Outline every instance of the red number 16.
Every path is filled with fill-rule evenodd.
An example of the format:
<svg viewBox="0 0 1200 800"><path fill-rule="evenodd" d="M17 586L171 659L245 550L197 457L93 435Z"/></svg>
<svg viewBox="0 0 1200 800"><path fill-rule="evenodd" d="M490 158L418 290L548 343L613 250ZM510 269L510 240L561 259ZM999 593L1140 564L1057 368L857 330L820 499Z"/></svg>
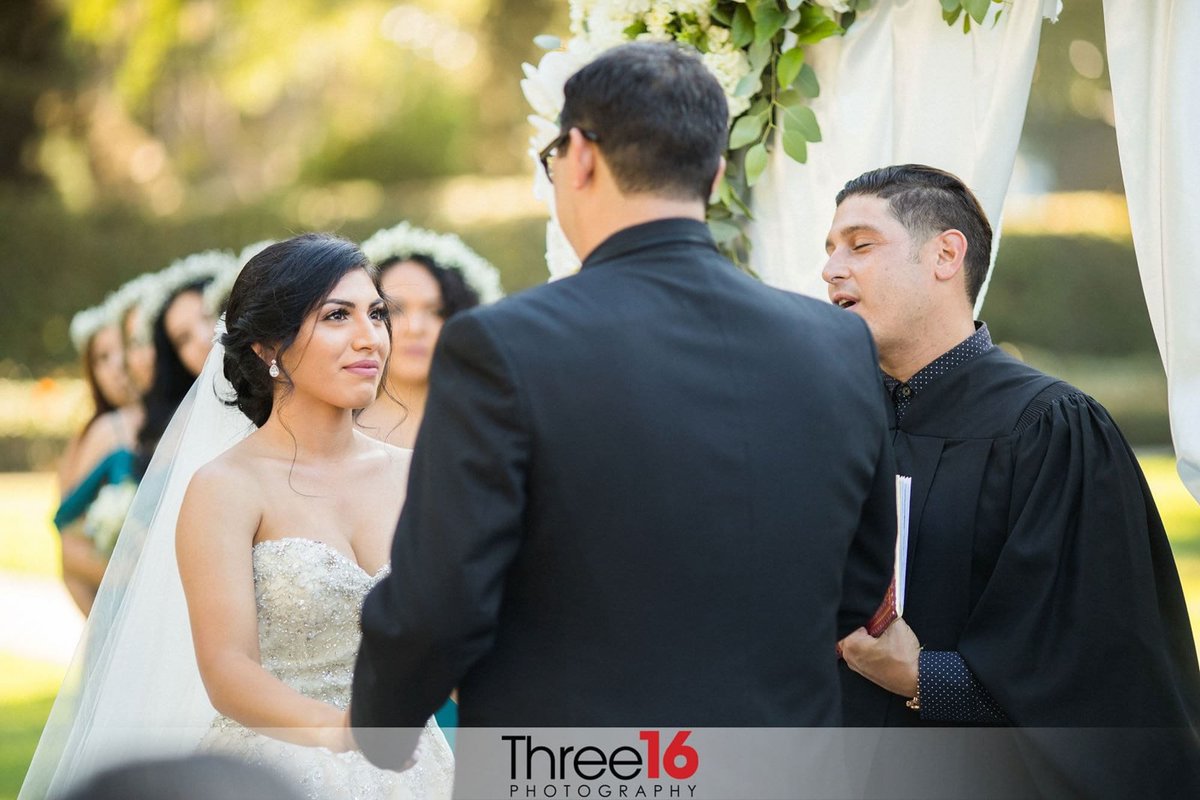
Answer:
<svg viewBox="0 0 1200 800"><path fill-rule="evenodd" d="M696 749L685 743L692 731L680 731L673 738L662 755L662 768L671 779L682 780L692 777L698 769L699 757ZM647 742L647 777L651 779L660 778L659 760L660 732L656 730L639 731L639 739Z"/></svg>

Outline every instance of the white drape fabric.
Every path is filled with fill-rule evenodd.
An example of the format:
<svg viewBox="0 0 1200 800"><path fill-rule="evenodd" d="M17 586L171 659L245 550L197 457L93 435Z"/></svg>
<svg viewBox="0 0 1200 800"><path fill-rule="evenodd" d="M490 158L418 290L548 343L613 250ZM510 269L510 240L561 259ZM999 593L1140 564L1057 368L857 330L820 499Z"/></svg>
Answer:
<svg viewBox="0 0 1200 800"><path fill-rule="evenodd" d="M1196 252L1200 233L1200 147L1196 142L1200 119L1200 4L1193 0L1104 0L1103 9L1119 151L1137 260L1150 318L1167 376L1170 419L1180 475L1194 497L1200 500L1200 256Z"/></svg>
<svg viewBox="0 0 1200 800"><path fill-rule="evenodd" d="M997 231L1025 115L1043 19L1057 16L1057 0L1019 0L1006 6L998 22L974 26L969 34L943 23L937 5L926 0L882 0L860 15L844 37L831 38L812 48L811 58L822 92L812 103L826 141L810 146L808 164L795 164L778 148L755 191L752 267L767 283L820 298L828 297L819 273L825 259L824 242L835 208L834 198L846 181L872 168L898 163L923 163L956 173L974 190Z"/></svg>

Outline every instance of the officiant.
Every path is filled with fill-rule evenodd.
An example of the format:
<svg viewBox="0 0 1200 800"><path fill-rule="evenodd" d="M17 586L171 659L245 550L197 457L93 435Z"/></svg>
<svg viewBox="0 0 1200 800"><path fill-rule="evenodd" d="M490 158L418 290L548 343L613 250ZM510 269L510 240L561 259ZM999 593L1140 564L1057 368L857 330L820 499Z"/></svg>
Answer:
<svg viewBox="0 0 1200 800"><path fill-rule="evenodd" d="M993 345L987 326L973 319L973 306L987 272L993 232L976 198L957 177L931 167L907 165L873 170L849 182L839 194L823 272L832 301L867 321L877 343L899 472L913 476L906 613L876 640L861 629L843 640L846 724L863 726L1004 725L1106 729L1107 733L1042 738L1032 746L1039 757L1024 760L1038 791L1087 796L1121 796L1135 789L1150 796L1200 796L1200 756L1195 729L1200 716L1200 674L1184 597L1163 524L1132 451L1105 409L1080 390L1017 361ZM1031 751L1029 737L1017 741L1017 750Z"/></svg>

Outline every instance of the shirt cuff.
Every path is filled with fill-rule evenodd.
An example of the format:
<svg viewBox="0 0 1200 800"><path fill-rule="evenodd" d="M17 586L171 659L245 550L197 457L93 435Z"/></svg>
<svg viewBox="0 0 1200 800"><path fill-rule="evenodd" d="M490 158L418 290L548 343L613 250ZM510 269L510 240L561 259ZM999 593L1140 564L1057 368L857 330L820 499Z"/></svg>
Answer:
<svg viewBox="0 0 1200 800"><path fill-rule="evenodd" d="M931 721L1002 724L1008 722L1007 717L971 671L958 652L922 650L919 655L918 676L921 719Z"/></svg>

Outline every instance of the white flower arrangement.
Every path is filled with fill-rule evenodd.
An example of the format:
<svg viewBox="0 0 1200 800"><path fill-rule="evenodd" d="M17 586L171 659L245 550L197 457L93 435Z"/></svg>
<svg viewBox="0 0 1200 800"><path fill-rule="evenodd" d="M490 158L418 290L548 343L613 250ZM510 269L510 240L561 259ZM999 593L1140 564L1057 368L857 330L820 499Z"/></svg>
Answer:
<svg viewBox="0 0 1200 800"><path fill-rule="evenodd" d="M215 275L211 283L206 286L203 293L205 310L215 319L223 312L237 278L247 263L255 256L267 247L275 243L275 240L263 240L244 247L233 262L219 274Z"/></svg>
<svg viewBox="0 0 1200 800"><path fill-rule="evenodd" d="M378 264L393 258L403 260L416 255L425 256L441 267L455 269L461 273L467 285L477 293L482 304L494 302L504 296L498 269L466 245L456 234L442 234L415 226L405 221L391 228L381 229L362 243L361 250L373 263Z"/></svg>
<svg viewBox="0 0 1200 800"><path fill-rule="evenodd" d="M199 281L213 279L238 266L237 258L229 251L208 250L178 259L162 271L153 274L138 304L141 314L142 335L148 339L152 337L154 322L171 296L183 287Z"/></svg>
<svg viewBox="0 0 1200 800"><path fill-rule="evenodd" d="M132 479L118 483L106 485L99 490L96 498L87 511L84 521L84 533L93 543L97 551L107 556L111 554L137 491L137 485Z"/></svg>

